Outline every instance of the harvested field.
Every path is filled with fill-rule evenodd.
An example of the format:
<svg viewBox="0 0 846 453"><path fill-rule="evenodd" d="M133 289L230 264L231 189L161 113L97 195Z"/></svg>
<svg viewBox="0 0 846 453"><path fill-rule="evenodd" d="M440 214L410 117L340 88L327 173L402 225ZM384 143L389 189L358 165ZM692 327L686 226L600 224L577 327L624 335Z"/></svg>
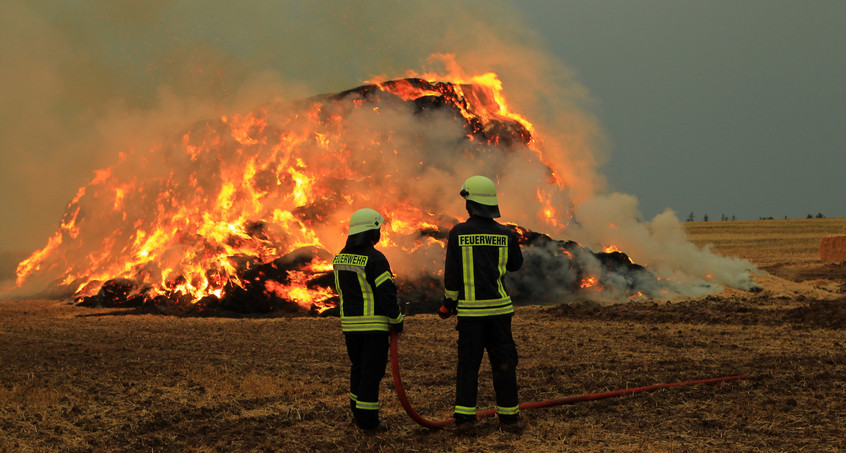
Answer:
<svg viewBox="0 0 846 453"><path fill-rule="evenodd" d="M502 432L493 418L483 419L474 435L460 436L448 431L424 429L411 421L399 405L388 370L382 388L382 413L390 432L376 436L363 435L352 425L347 406L347 360L338 319L278 316L235 317L215 316L174 317L129 309L83 308L55 300L0 301L0 451L297 451L575 451L733 451L846 451L846 264L819 261L819 238L842 232L846 218L693 223L686 224L692 241L699 245L712 244L715 252L750 259L766 272L754 277L764 290L755 294L729 289L709 297L668 302L639 301L607 306L587 303L518 308L513 327L521 359L518 371L521 401L526 402L664 383L746 374L753 378L713 385L677 387L612 399L525 411L526 431L518 435ZM451 417L456 337L454 322L423 313L409 318L399 346L406 392L420 414L435 421ZM479 408L494 406L489 367L483 363Z"/></svg>

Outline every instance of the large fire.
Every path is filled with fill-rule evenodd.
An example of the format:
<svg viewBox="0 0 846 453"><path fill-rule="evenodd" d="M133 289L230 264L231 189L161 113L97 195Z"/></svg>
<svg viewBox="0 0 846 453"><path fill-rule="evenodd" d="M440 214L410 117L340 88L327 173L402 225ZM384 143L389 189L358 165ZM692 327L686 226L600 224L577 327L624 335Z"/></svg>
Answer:
<svg viewBox="0 0 846 453"><path fill-rule="evenodd" d="M202 309L213 305L243 311L268 311L280 308L321 312L335 306L329 260L342 243L349 214L362 206L377 209L388 219L380 246L391 259L403 289L439 298L438 282L446 231L458 218L445 213L441 204L445 198L454 200L460 180L476 172L493 176L507 170L512 155L545 168L544 182L532 181L538 222L559 233L570 219L568 207L555 204L567 184L557 175L533 136L533 126L527 119L509 110L500 81L493 73L474 77L454 77L447 81L421 77L371 83L338 94L321 96L292 104L274 104L196 124L179 137L147 150L126 150L114 166L100 171L71 201L57 231L42 248L17 266L18 286L39 275L50 277L52 286L67 289L78 302L104 304L166 304ZM614 247L601 254L587 253L576 244L564 242L514 226L523 238L529 272L558 287L598 289L609 270L635 266ZM557 268L577 269L566 277L551 276L544 263L547 255L557 257ZM530 294L533 283L517 277L516 292ZM431 159L432 149L447 150L452 160ZM630 278L625 287L636 289Z"/></svg>

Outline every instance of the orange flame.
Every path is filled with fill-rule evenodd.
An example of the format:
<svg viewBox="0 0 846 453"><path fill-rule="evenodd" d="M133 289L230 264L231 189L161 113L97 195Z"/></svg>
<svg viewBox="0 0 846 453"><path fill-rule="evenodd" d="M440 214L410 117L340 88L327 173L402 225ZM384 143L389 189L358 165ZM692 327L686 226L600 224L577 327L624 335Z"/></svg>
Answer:
<svg viewBox="0 0 846 453"><path fill-rule="evenodd" d="M383 115L380 106L369 104L363 94L340 106L342 98L316 98L295 112L267 107L243 114L225 115L188 130L174 143L162 143L145 152L126 151L115 166L97 171L91 183L81 188L67 209L58 233L17 267L17 285L48 268L61 284L76 288L78 298L96 294L104 281L121 277L139 283L135 291L147 291L148 297L179 293L194 303L208 296L224 297L227 285L244 287L243 273L307 246L327 250L339 247L347 215L358 206L378 208L389 221L383 231L381 247L396 248L407 254L431 247L442 253L447 218L434 206L418 200L410 201L397 189L385 194L377 186L385 181L405 182L404 175L384 162L400 152L392 131L382 131L362 121L354 135L345 116L349 107L370 115ZM533 124L508 108L501 81L492 73L468 76L451 64L451 76L423 75L420 79L374 82L375 91L407 101L429 96L442 98L467 121L469 145L488 149L507 137L518 137L525 149L543 159L543 155L533 138ZM314 275L332 271L325 257L316 257L304 267L288 269L286 281L264 280L264 292L321 312L331 305L332 291L309 283ZM553 174L550 185L536 191L541 221L560 228L561 210L551 200L564 184ZM417 171L427 171L421 158ZM595 279L582 285L596 285Z"/></svg>
<svg viewBox="0 0 846 453"><path fill-rule="evenodd" d="M603 246L602 249L605 254L606 253L619 252L620 250L617 246L612 244L613 245Z"/></svg>
<svg viewBox="0 0 846 453"><path fill-rule="evenodd" d="M595 276L589 276L587 277L582 279L581 283L580 284L580 288L585 289L592 288L596 288L599 282L599 279Z"/></svg>

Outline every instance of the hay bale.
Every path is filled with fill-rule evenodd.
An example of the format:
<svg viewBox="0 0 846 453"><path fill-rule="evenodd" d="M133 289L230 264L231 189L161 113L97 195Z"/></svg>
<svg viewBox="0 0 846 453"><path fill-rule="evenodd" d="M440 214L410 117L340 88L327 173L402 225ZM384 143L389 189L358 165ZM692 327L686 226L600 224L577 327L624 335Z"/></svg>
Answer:
<svg viewBox="0 0 846 453"><path fill-rule="evenodd" d="M822 238L820 244L820 258L822 261L835 262L846 262L846 235L836 235L834 236L827 236Z"/></svg>

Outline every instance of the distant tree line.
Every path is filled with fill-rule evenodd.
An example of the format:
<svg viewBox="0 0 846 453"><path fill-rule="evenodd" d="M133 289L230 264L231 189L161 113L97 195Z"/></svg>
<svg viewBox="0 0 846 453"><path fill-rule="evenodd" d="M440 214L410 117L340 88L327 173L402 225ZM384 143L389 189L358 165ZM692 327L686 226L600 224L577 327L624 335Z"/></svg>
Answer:
<svg viewBox="0 0 846 453"><path fill-rule="evenodd" d="M723 214L721 216L721 221L732 221L736 220L735 214L730 216ZM685 221L691 222L696 221L695 213L691 211L689 215ZM707 213L704 214L702 220L707 223L710 219Z"/></svg>
<svg viewBox="0 0 846 453"><path fill-rule="evenodd" d="M721 221L735 221L736 219L735 215L729 216L725 214L721 214ZM693 222L697 220L695 214L692 210L686 219L687 222ZM821 219L826 217L821 213L815 215L808 213L806 219L818 218ZM704 222L708 222L710 219L707 213L703 215L702 220ZM771 216L767 217L759 217L759 220L771 220L775 219ZM786 215L783 219L789 219Z"/></svg>

